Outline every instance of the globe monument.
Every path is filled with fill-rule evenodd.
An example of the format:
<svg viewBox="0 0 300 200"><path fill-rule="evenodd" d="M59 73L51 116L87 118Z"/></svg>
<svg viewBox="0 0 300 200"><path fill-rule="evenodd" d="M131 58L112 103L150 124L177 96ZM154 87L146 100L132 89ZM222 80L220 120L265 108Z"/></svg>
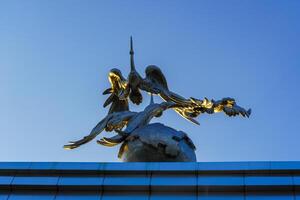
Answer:
<svg viewBox="0 0 300 200"><path fill-rule="evenodd" d="M104 137L97 141L98 144L109 147L120 146L118 157L125 162L196 162L195 147L192 141L185 132L177 130L160 123L150 123L154 117L160 117L166 110L171 109L187 120L199 126L199 122L195 119L201 114L211 114L219 112L223 112L230 117L235 116L249 117L251 113L251 109L247 110L237 105L233 98L224 98L220 100L199 99L191 97L185 98L170 90L166 79L160 68L154 65L150 65L146 67L144 79L136 69L134 61L133 41L131 36L130 41L130 72L126 79L122 74L120 70L115 68L110 71L108 77L111 87L107 89L102 94L109 95L103 106L105 107L110 106L108 113L92 130L89 135L85 136L79 140L70 142L63 147L66 149L74 149L91 141L103 131L110 132L114 131L116 135L110 138ZM152 96L149 105L141 112L129 111L129 102L138 105L144 100L141 91L145 91ZM158 103L153 102L153 95L157 95L161 97L164 102Z"/></svg>

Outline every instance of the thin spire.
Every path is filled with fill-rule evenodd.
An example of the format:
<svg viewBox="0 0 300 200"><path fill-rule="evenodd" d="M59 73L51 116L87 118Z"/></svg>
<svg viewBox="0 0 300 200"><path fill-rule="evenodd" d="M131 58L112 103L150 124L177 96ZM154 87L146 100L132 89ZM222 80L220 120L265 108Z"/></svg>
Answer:
<svg viewBox="0 0 300 200"><path fill-rule="evenodd" d="M151 92L150 105L153 104L154 104L154 100L153 95Z"/></svg>
<svg viewBox="0 0 300 200"><path fill-rule="evenodd" d="M133 44L132 35L130 38L130 63L131 71L135 71L134 57Z"/></svg>

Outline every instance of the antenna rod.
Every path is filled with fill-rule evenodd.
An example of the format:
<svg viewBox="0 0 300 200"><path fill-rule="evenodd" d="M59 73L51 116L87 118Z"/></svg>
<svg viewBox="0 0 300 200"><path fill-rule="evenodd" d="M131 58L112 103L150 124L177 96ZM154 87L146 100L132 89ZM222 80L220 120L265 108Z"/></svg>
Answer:
<svg viewBox="0 0 300 200"><path fill-rule="evenodd" d="M131 71L135 71L134 57L133 44L132 35L130 38L130 63Z"/></svg>

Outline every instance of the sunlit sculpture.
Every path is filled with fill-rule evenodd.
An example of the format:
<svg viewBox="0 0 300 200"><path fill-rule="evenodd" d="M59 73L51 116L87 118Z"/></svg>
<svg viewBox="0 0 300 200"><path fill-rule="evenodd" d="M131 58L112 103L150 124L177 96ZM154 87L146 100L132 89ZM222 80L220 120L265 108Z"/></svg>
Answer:
<svg viewBox="0 0 300 200"><path fill-rule="evenodd" d="M233 98L226 98L216 101L205 98L202 100L191 97L187 99L169 90L165 76L157 66L151 65L147 67L145 71L146 76L144 79L136 70L134 60L133 42L131 37L130 42L130 62L131 70L126 80L119 69L112 69L109 73L109 79L111 86L103 92L104 95L108 94L110 95L102 106L106 107L110 104L110 108L106 117L98 123L91 133L80 140L71 142L63 147L66 149L73 149L92 140L104 130L108 132L114 131L118 134L110 138L104 137L96 142L99 144L110 147L121 144L118 157L128 162L137 161L196 161L196 157L194 152L195 146L189 138L186 133L171 128L158 123L153 124L149 124L152 118L161 116L166 109L172 108L184 118L194 123L200 125L196 118L202 113L206 113L211 114L222 111L229 116L235 116L240 115L244 117L249 117L251 113L251 109L247 110L237 105ZM142 112L135 112L129 111L129 100L133 103L138 105L144 100L141 91L145 91L151 94L151 102ZM153 102L153 95L159 95L165 102L158 104Z"/></svg>

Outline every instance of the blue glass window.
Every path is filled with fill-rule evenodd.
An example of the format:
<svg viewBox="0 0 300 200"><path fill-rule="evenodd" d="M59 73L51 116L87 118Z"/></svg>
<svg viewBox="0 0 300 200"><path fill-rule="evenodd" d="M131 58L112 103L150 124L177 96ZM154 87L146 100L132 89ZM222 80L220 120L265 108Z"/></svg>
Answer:
<svg viewBox="0 0 300 200"><path fill-rule="evenodd" d="M246 196L246 200L294 200L294 196L292 192L288 193L284 192L277 192L273 191L275 192L255 192L247 193Z"/></svg>
<svg viewBox="0 0 300 200"><path fill-rule="evenodd" d="M291 176L283 176L278 175L268 176L256 176L252 175L254 176L246 176L245 179L245 185L253 186L254 185L293 185L293 181Z"/></svg>
<svg viewBox="0 0 300 200"><path fill-rule="evenodd" d="M8 192L0 191L0 200L7 200L7 199L9 195L9 193Z"/></svg>
<svg viewBox="0 0 300 200"><path fill-rule="evenodd" d="M145 190L149 188L150 182L150 176L142 174L129 174L131 175L125 174L119 174L121 175L115 174L109 174L105 175L104 182L103 184L105 189L110 190L110 189L114 189L115 186L121 186L119 185L125 186L129 189L132 188L132 190Z"/></svg>
<svg viewBox="0 0 300 200"><path fill-rule="evenodd" d="M300 192L296 192L295 197L296 200L300 200ZM0 197L0 199L1 199L1 198Z"/></svg>
<svg viewBox="0 0 300 200"><path fill-rule="evenodd" d="M54 164L56 163L52 162L32 162L30 166L30 170L50 170L54 168Z"/></svg>
<svg viewBox="0 0 300 200"><path fill-rule="evenodd" d="M196 193L197 187L197 179L196 174L191 173L189 174L153 174L152 176L151 183L151 187L152 191L160 191L173 190L174 192L179 191L195 191Z"/></svg>
<svg viewBox="0 0 300 200"><path fill-rule="evenodd" d="M171 185L186 186L196 186L197 184L197 178L195 174L156 174L155 173L152 175L151 184L153 186L162 186L167 185L167 186Z"/></svg>
<svg viewBox="0 0 300 200"><path fill-rule="evenodd" d="M9 196L8 200L54 200L55 198L55 193L45 192L36 192L28 191L26 192L12 192Z"/></svg>
<svg viewBox="0 0 300 200"><path fill-rule="evenodd" d="M87 162L59 162L54 164L54 169L59 170L99 170L103 169L103 164L99 163Z"/></svg>
<svg viewBox="0 0 300 200"><path fill-rule="evenodd" d="M123 163L105 163L104 168L105 170L112 171L146 171L148 163L142 162L129 162L125 164Z"/></svg>
<svg viewBox="0 0 300 200"><path fill-rule="evenodd" d="M10 185L13 179L13 176L0 176L0 186L3 185Z"/></svg>
<svg viewBox="0 0 300 200"><path fill-rule="evenodd" d="M101 193L99 192L59 192L56 197L55 200L100 200L101 198Z"/></svg>
<svg viewBox="0 0 300 200"><path fill-rule="evenodd" d="M94 177L85 176L83 177L60 177L59 182L58 180L58 185L60 186L64 186L81 185L87 186L89 185L94 186L99 185L99 188L102 185L103 181L103 177L97 176L99 177L94 176Z"/></svg>
<svg viewBox="0 0 300 200"><path fill-rule="evenodd" d="M198 163L198 169L199 171L216 170L226 171L239 170L244 171L242 170L247 170L248 166L248 163L246 162L205 162L203 163Z"/></svg>
<svg viewBox="0 0 300 200"><path fill-rule="evenodd" d="M238 193L222 192L200 192L198 198L200 200L244 200L244 193Z"/></svg>
<svg viewBox="0 0 300 200"><path fill-rule="evenodd" d="M18 170L25 170L29 169L29 168L31 164L30 162L2 162L0 165L0 169Z"/></svg>
<svg viewBox="0 0 300 200"><path fill-rule="evenodd" d="M197 167L197 163L195 162L149 162L148 165L148 170L159 171L196 171Z"/></svg>
<svg viewBox="0 0 300 200"><path fill-rule="evenodd" d="M171 200L169 199L176 200L197 200L197 196L196 193L191 193L175 192L170 193L164 192L152 192L150 196L150 200Z"/></svg>
<svg viewBox="0 0 300 200"><path fill-rule="evenodd" d="M104 192L101 200L148 200L149 195L148 194L147 192Z"/></svg>
<svg viewBox="0 0 300 200"><path fill-rule="evenodd" d="M225 185L231 186L235 186L239 185L243 186L244 184L244 177L242 176L237 175L235 176L224 176L203 175L199 175L198 178L198 185L201 186L208 186L212 185L215 186L227 186Z"/></svg>
<svg viewBox="0 0 300 200"><path fill-rule="evenodd" d="M53 177L35 176L26 177L20 176L18 176L14 178L12 184L15 185L36 185L49 186L53 186L57 185L58 179L58 177Z"/></svg>

